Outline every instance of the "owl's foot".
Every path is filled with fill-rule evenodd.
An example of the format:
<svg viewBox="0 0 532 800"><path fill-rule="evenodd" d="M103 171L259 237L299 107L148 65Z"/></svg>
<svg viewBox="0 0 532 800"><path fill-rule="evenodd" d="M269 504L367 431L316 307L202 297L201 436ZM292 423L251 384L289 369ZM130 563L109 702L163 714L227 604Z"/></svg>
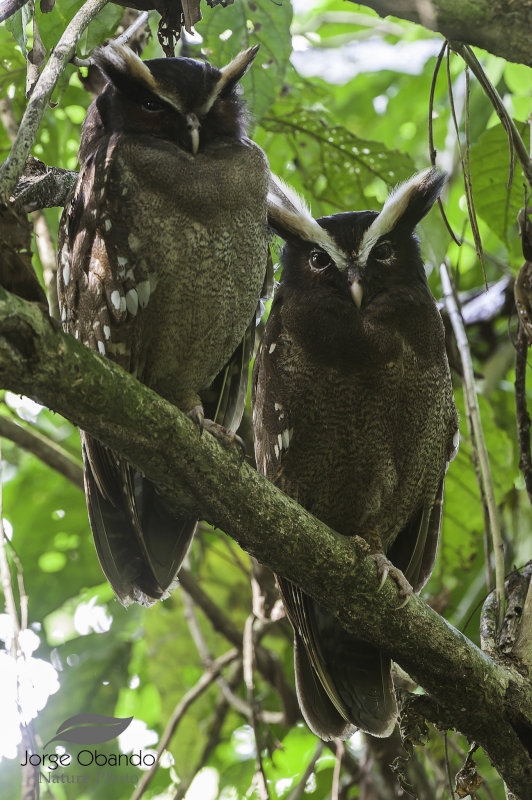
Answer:
<svg viewBox="0 0 532 800"><path fill-rule="evenodd" d="M230 447L234 445L238 446L241 450L243 459L246 455L246 447L244 441L236 434L219 424L209 419L205 418L203 407L198 404L187 415L198 425L200 432L200 436L206 430L225 446Z"/></svg>
<svg viewBox="0 0 532 800"><path fill-rule="evenodd" d="M377 592L381 591L388 576L392 578L397 583L399 597L403 598L403 602L394 610L398 610L406 605L413 591L412 587L402 572L389 561L383 553L374 553L367 556L377 564L377 573L380 580L379 586Z"/></svg>

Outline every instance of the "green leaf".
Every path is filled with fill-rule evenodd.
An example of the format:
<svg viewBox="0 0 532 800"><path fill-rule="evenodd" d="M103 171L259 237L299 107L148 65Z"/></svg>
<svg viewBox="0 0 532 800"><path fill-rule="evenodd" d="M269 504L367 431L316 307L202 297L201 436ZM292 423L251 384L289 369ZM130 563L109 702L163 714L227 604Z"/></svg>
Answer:
<svg viewBox="0 0 532 800"><path fill-rule="evenodd" d="M260 122L265 131L276 135L273 147L282 147L290 153L288 166L281 175L298 188L298 182L306 192L340 211L368 207L368 197L377 196L377 201L370 201L371 206L378 207L386 195L386 188L410 177L416 169L410 155L387 149L382 143L362 139L332 120L323 107L307 109L300 107L282 116L269 115Z"/></svg>
<svg viewBox="0 0 532 800"><path fill-rule="evenodd" d="M476 210L501 241L508 243L508 232L510 227L516 224L517 214L523 203L523 181L522 172L517 166L511 189L507 187L509 171L509 153L507 136L503 127L500 123L482 134L477 144L471 148L471 169L473 185L473 194ZM516 122L517 128L523 137L528 133L528 123Z"/></svg>
<svg viewBox="0 0 532 800"><path fill-rule="evenodd" d="M57 0L51 12L44 14L37 10L36 15L42 40L48 51L56 45L68 24L83 5L83 0ZM95 46L102 43L114 33L124 13L123 7L109 2L99 13L86 29L79 40L77 54L81 57L86 57Z"/></svg>
<svg viewBox="0 0 532 800"><path fill-rule="evenodd" d="M471 457L471 443L469 438L462 390L455 390L455 401L459 411L461 440L458 455L450 465L446 478L440 550L434 573L436 577L441 574L440 569L444 569L446 585L453 589L465 577L463 573L469 571L477 554L483 550L484 518L475 471ZM492 406L484 397L478 396L483 430L489 457L497 504L501 504L512 489L518 473L514 465L513 444L505 431L497 426Z"/></svg>
<svg viewBox="0 0 532 800"><path fill-rule="evenodd" d="M208 57L210 62L218 67L224 66L243 49L259 44L260 48L252 66L243 79L244 97L253 114L255 120L259 120L274 102L278 95L284 79L292 49L290 26L292 19L292 7L289 0L238 0L226 9L219 5L212 9L203 8L204 19L196 28L203 38L202 50Z"/></svg>
<svg viewBox="0 0 532 800"><path fill-rule="evenodd" d="M27 53L27 38L26 27L32 17L32 11L31 4L27 3L5 22L5 26L12 34L25 57Z"/></svg>

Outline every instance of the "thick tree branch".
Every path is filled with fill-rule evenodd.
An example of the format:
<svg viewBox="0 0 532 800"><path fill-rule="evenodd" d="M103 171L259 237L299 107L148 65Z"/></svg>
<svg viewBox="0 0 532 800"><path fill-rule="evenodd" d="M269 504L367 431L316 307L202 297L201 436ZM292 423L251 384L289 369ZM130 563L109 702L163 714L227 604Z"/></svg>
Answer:
<svg viewBox="0 0 532 800"><path fill-rule="evenodd" d="M359 4L373 9L382 17L390 15L418 23L429 29L440 33L448 39L457 39L482 48L507 60L532 66L532 51L530 47L530 31L532 23L532 8L528 0L474 0L363 0Z"/></svg>
<svg viewBox="0 0 532 800"><path fill-rule="evenodd" d="M221 528L254 557L298 585L338 617L348 631L388 652L428 693L453 726L481 746L519 800L532 800L532 689L529 681L512 666L494 662L415 596L399 611L396 584L389 578L380 593L374 563L366 557L369 548L361 538L345 538L332 531L246 465L235 448L226 450L212 436L200 436L197 427L183 414L115 365L59 330L57 325L36 306L0 289L0 386L25 395L57 411L123 455L157 485L170 503L186 503L187 511Z"/></svg>

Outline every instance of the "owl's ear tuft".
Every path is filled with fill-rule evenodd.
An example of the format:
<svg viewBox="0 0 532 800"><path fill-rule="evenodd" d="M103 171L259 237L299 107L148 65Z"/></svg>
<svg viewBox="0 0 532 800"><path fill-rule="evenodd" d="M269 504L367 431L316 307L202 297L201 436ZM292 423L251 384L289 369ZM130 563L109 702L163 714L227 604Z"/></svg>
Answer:
<svg viewBox="0 0 532 800"><path fill-rule="evenodd" d="M204 105L202 109L202 113L207 113L218 98L227 97L235 88L237 84L245 74L253 62L259 49L260 45L255 45L238 54L231 62L219 70L220 76L215 84L211 93Z"/></svg>
<svg viewBox="0 0 532 800"><path fill-rule="evenodd" d="M440 194L447 179L447 175L438 171L434 166L418 173L407 181L399 185L391 192L384 205L382 210L371 225L366 231L361 242L359 250L359 261L364 262L377 241L387 234L394 235L399 235L413 232L417 224L425 217Z"/></svg>
<svg viewBox="0 0 532 800"><path fill-rule="evenodd" d="M315 244L327 252L340 268L347 264L344 252L337 245L332 237L313 217L309 208L304 199L296 191L277 176L272 174L270 178L270 184L267 197L268 223L275 233L287 241L294 240L301 240Z"/></svg>
<svg viewBox="0 0 532 800"><path fill-rule="evenodd" d="M133 99L138 100L140 90L145 89L151 94L157 95L157 82L148 67L130 48L111 43L96 49L91 56L94 63L117 89Z"/></svg>

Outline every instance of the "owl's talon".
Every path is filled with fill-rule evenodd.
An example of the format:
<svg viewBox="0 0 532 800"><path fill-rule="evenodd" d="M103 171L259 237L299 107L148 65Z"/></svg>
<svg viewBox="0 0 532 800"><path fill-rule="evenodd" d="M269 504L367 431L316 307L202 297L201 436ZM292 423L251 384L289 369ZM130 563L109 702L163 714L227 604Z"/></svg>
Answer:
<svg viewBox="0 0 532 800"><path fill-rule="evenodd" d="M387 565L385 565L383 570L382 571L381 578L378 589L377 588L377 593L381 593L380 592L384 586L385 583L389 573L389 570Z"/></svg>
<svg viewBox="0 0 532 800"><path fill-rule="evenodd" d="M374 553L367 556L376 563L377 569L377 575L380 579L377 593L380 592L388 576L392 578L397 584L399 597L405 600L394 610L398 610L406 605L413 591L412 587L402 572L389 561L383 553Z"/></svg>
<svg viewBox="0 0 532 800"><path fill-rule="evenodd" d="M236 445L240 448L242 455L242 459L244 459L246 454L246 449L244 441L237 435L223 426L208 419L204 419L204 428L219 441L226 446L229 447Z"/></svg>
<svg viewBox="0 0 532 800"><path fill-rule="evenodd" d="M203 432L205 420L203 407L201 405L197 405L189 412L187 416L198 426L200 435L201 436Z"/></svg>
<svg viewBox="0 0 532 800"><path fill-rule="evenodd" d="M401 609L407 605L410 599L411 594L408 594L400 605L394 609L396 611Z"/></svg>

